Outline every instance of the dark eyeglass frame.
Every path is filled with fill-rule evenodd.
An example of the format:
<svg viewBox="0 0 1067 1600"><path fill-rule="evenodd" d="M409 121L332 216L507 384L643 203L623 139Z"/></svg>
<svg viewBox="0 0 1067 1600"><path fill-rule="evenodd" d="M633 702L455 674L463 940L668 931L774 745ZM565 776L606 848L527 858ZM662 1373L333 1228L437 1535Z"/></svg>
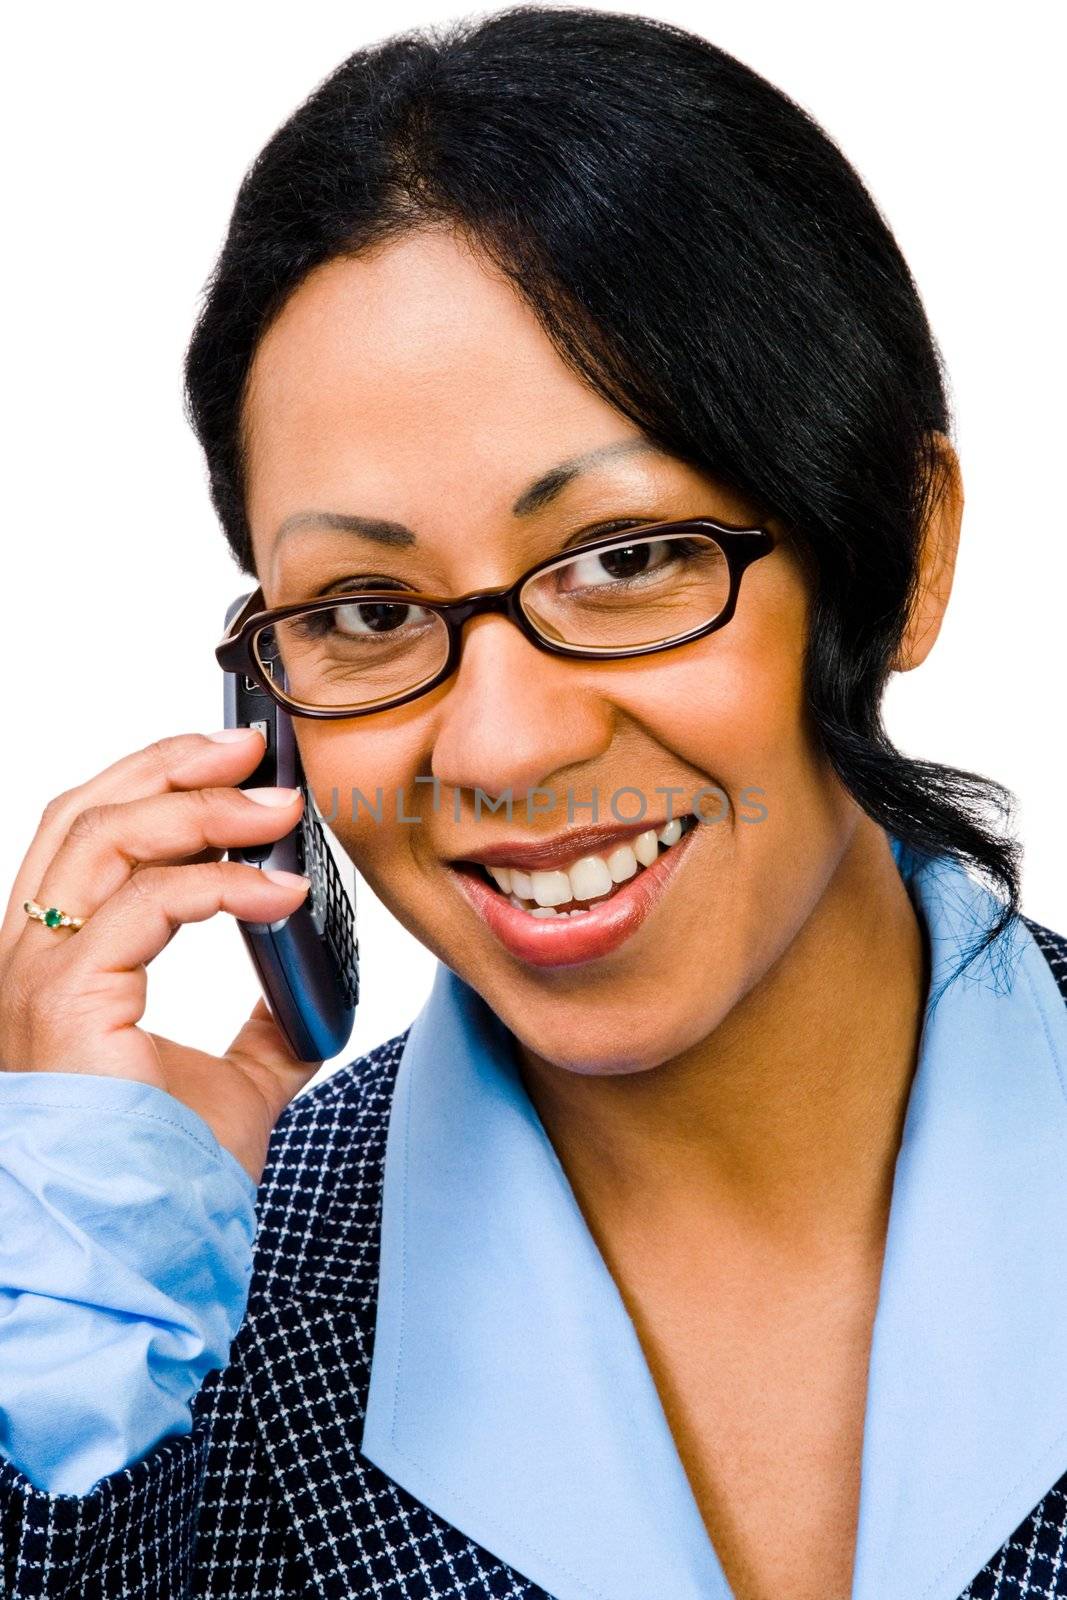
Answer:
<svg viewBox="0 0 1067 1600"><path fill-rule="evenodd" d="M434 689L456 670L462 653L462 626L474 615L501 614L517 626L529 642L546 653L586 660L615 660L665 652L704 637L728 624L734 614L744 570L775 548L779 538L765 527L737 527L706 517L663 522L622 529L556 553L536 563L511 584L451 598L395 589L340 592L264 610L262 587L253 591L214 651L222 670L247 676L290 714L326 720L364 716L408 703ZM625 547L628 537L635 542L665 533L680 534L685 530L712 537L722 550L728 565L730 584L727 601L714 619L683 635L646 645L615 649L591 649L550 640L538 631L518 600L522 588L541 572L603 549ZM254 652L253 639L260 631L297 614L332 609L351 602L415 605L438 614L448 630L448 650L440 671L405 694L356 708L312 707L292 699L272 678Z"/></svg>

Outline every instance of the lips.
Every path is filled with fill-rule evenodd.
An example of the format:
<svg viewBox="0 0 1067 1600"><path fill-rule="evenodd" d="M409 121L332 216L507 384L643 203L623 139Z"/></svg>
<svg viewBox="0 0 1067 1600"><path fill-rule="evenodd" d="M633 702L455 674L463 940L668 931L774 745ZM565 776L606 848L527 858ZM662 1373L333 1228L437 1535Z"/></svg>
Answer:
<svg viewBox="0 0 1067 1600"><path fill-rule="evenodd" d="M471 861L452 862L453 882L508 952L523 962L540 967L571 966L609 954L635 933L656 906L692 848L694 837L699 831L694 818L677 842L661 849L657 859L583 908L575 903L571 914L559 915L558 907L544 908L544 915L514 905L507 894L491 884L484 867ZM575 833L567 836L567 856L573 861ZM508 858L514 864L514 849Z"/></svg>

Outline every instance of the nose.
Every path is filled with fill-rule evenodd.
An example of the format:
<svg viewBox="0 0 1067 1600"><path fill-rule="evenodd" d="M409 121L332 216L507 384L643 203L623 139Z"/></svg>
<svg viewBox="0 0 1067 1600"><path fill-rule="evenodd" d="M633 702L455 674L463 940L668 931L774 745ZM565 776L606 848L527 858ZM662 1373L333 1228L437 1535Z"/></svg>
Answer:
<svg viewBox="0 0 1067 1600"><path fill-rule="evenodd" d="M553 656L537 649L505 618L485 614L467 622L460 664L441 701L430 769L441 784L469 790L478 788L493 801L510 792L514 804L523 804L532 789L544 788L565 769L593 762L611 745L615 717L610 703L588 683L588 674L596 665Z"/></svg>

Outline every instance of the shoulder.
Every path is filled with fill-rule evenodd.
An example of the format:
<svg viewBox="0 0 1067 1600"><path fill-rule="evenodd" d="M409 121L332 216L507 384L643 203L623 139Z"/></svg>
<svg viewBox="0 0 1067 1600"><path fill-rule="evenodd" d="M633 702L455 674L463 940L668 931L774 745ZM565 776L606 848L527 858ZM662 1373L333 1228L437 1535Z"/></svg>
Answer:
<svg viewBox="0 0 1067 1600"><path fill-rule="evenodd" d="M389 1113L398 1069L409 1029L403 1030L296 1098L286 1109L273 1132L257 1199L258 1222L254 1286L259 1292L293 1294L334 1294L343 1281L350 1290L357 1279L376 1277L378 1225Z"/></svg>

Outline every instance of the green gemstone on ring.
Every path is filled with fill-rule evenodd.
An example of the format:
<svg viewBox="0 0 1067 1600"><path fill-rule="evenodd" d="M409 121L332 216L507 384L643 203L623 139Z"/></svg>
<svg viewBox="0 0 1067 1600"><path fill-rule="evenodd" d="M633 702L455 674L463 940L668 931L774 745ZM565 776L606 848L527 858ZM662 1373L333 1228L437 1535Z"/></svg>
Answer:
<svg viewBox="0 0 1067 1600"><path fill-rule="evenodd" d="M46 910L43 920L48 927L55 927L61 924L63 913L58 909L53 907Z"/></svg>

